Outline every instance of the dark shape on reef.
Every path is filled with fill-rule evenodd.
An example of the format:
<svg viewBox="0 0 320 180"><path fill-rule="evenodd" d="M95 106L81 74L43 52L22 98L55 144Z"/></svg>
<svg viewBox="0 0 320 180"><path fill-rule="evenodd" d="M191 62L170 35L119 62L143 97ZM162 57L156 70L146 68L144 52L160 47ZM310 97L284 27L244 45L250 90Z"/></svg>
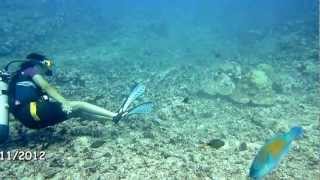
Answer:
<svg viewBox="0 0 320 180"><path fill-rule="evenodd" d="M185 97L182 102L185 103L189 103L190 99L189 97Z"/></svg>
<svg viewBox="0 0 320 180"><path fill-rule="evenodd" d="M104 144L105 144L106 141L102 140L98 140L94 142L89 146L92 148L98 148L102 146Z"/></svg>
<svg viewBox="0 0 320 180"><path fill-rule="evenodd" d="M242 142L239 147L239 151L244 151L248 149L247 144L244 142Z"/></svg>
<svg viewBox="0 0 320 180"><path fill-rule="evenodd" d="M221 58L221 54L216 52L217 53L214 53L215 58Z"/></svg>
<svg viewBox="0 0 320 180"><path fill-rule="evenodd" d="M225 142L219 139L214 139L210 140L207 144L206 142L206 145L213 148L218 149L224 146L225 144Z"/></svg>

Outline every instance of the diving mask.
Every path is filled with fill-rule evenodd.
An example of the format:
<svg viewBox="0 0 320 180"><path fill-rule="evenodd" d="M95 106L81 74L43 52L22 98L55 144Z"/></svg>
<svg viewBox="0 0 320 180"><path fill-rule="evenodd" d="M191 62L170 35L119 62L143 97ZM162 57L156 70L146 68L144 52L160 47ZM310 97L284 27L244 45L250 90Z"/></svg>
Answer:
<svg viewBox="0 0 320 180"><path fill-rule="evenodd" d="M48 70L44 73L48 76L52 76L52 68L54 64L52 60L48 59L45 59L41 61L41 64L45 66L47 69Z"/></svg>
<svg viewBox="0 0 320 180"><path fill-rule="evenodd" d="M52 60L48 59L45 59L40 62L48 68L48 69L52 69L52 68L54 64Z"/></svg>

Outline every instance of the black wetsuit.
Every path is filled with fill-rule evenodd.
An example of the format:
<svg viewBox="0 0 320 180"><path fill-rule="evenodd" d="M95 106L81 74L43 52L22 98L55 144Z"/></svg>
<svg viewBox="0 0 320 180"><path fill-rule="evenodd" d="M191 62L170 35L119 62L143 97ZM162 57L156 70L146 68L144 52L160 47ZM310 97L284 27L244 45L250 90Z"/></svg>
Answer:
<svg viewBox="0 0 320 180"><path fill-rule="evenodd" d="M67 119L67 115L62 109L61 103L49 100L48 96L44 93L41 90L33 81L32 78L35 75L40 73L35 66L33 67L29 67L25 69L17 71L16 75L14 76L9 85L9 96L10 112L23 124L27 127L34 129L44 128L49 126L54 125Z"/></svg>

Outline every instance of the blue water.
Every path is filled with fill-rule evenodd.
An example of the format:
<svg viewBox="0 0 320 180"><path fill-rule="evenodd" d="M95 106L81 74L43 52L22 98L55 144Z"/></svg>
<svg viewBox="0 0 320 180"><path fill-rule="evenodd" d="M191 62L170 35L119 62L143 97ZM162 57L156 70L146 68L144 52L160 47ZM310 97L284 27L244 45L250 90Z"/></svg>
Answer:
<svg viewBox="0 0 320 180"><path fill-rule="evenodd" d="M48 160L27 162L0 161L1 177L23 178L74 178L85 177L89 179L202 179L248 179L249 168L259 149L269 139L279 133L287 131L295 125L301 126L305 132L304 137L294 142L287 155L281 162L278 168L268 174L265 179L317 179L320 175L319 168L319 112L320 100L318 92L319 84L319 35L318 2L314 0L215 0L139 0L92 0L0 0L0 65L3 66L11 60L22 59L30 52L43 53L55 61L54 77L48 79L67 99L82 100L116 111L135 84L140 83L146 85L146 94L135 103L153 101L156 107L150 115L132 117L116 126L112 121L99 121L85 117L73 118L56 126L37 131L25 128L17 121L10 121L10 141L0 147L2 151L14 150L45 151Z"/></svg>

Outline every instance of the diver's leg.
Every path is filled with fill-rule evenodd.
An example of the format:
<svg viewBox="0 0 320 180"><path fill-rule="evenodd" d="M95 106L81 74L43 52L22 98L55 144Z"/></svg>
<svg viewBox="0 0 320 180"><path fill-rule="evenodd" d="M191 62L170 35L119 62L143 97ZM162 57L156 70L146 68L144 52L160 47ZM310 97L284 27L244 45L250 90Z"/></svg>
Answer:
<svg viewBox="0 0 320 180"><path fill-rule="evenodd" d="M80 117L88 119L100 120L113 119L109 116L103 116L90 113L85 112L80 110L80 111L75 112L71 114L71 117Z"/></svg>
<svg viewBox="0 0 320 180"><path fill-rule="evenodd" d="M98 116L113 119L111 118L117 115L117 113L113 112L112 112L103 108L86 102L78 101L74 101L75 104L73 108L76 110L82 111L82 112L90 114L94 116Z"/></svg>

